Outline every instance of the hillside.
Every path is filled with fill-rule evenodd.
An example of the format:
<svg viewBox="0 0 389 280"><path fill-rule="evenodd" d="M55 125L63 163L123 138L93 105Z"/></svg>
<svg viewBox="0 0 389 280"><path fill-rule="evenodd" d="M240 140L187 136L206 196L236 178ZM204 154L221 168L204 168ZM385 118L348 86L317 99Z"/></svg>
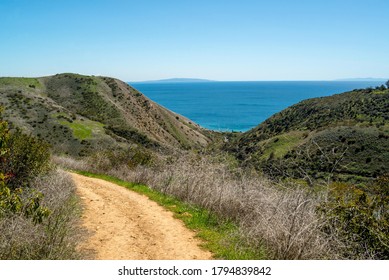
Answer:
<svg viewBox="0 0 389 280"><path fill-rule="evenodd" d="M326 97L305 100L274 115L255 128L239 136L226 145L226 149L233 152L237 157L247 165L252 165L273 177L284 177L305 178L309 181L317 179L326 179L330 176L342 180L358 182L389 173L389 90L384 87L373 89L362 89Z"/></svg>
<svg viewBox="0 0 389 280"><path fill-rule="evenodd" d="M117 147L125 148L135 144L148 148L161 149L200 147L205 146L209 140L205 134L206 132L193 122L158 105L127 84L116 79L105 77L86 76L75 74L59 74L53 76L37 78L0 78L0 105L5 108L3 116L12 126L22 128L22 130L48 142L56 153L63 153L75 156L88 154L97 149L109 149Z"/></svg>

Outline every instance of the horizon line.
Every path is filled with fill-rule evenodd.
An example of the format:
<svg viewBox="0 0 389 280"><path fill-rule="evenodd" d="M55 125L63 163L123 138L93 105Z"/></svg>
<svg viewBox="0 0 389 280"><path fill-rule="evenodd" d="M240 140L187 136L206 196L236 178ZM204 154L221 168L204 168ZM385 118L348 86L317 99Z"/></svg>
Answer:
<svg viewBox="0 0 389 280"><path fill-rule="evenodd" d="M198 78L166 78L168 79L145 80L129 81L125 81L128 83L155 83L162 82L169 83L167 82L174 83L190 83L192 79L192 81L196 83L222 82L310 82L308 81L317 82L334 82L339 81L372 82L384 82L389 80L389 78L351 78L329 79L284 79L252 80L217 80Z"/></svg>

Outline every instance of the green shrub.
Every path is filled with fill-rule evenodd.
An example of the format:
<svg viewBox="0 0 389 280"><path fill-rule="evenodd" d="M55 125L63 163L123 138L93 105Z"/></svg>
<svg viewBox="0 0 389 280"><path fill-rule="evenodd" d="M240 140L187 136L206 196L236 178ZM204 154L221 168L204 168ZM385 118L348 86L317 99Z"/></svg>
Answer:
<svg viewBox="0 0 389 280"><path fill-rule="evenodd" d="M129 127L123 126L125 127L119 126L109 126L105 128L107 134L114 134L132 142L139 144L147 148L159 147L158 146L158 144L154 141L152 140L144 134L135 129L136 128Z"/></svg>
<svg viewBox="0 0 389 280"><path fill-rule="evenodd" d="M43 219L49 215L49 210L41 205L42 194L31 190L26 192L21 188L26 185L23 180L27 181L34 179L35 175L47 168L48 164L49 156L48 152L43 150L45 147L32 138L23 135L19 132L14 134L10 134L7 123L0 119L0 218L7 215L21 213L27 217L32 219L34 223L40 223Z"/></svg>
<svg viewBox="0 0 389 280"><path fill-rule="evenodd" d="M0 169L2 173L7 175L7 184L9 188L14 189L28 187L30 182L38 175L48 171L50 168L50 154L48 145L37 139L24 134L18 130L12 134L8 132L7 126L3 126L0 133L3 140L1 140L3 144L1 148L3 150L0 154Z"/></svg>
<svg viewBox="0 0 389 280"><path fill-rule="evenodd" d="M382 192L377 194L366 191L349 184L343 183L332 183L328 200L319 206L319 212L325 215L327 222L322 230L329 235L336 235L342 242L346 248L343 252L343 257L348 258L360 258L389 259L389 196ZM386 184L385 188L389 188L388 181L382 180L375 184Z"/></svg>
<svg viewBox="0 0 389 280"><path fill-rule="evenodd" d="M41 205L41 201L44 196L39 192L28 190L30 191L24 191L20 188L13 191L5 185L6 177L0 172L0 219L3 217L15 214L21 214L28 218L32 220L34 224L42 223L43 219L49 217L50 211L48 208Z"/></svg>

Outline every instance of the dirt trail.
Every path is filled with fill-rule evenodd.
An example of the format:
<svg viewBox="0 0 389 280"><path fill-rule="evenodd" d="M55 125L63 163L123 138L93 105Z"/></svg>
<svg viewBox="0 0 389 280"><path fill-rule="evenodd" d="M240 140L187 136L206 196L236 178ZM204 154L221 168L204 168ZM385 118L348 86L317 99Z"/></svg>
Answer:
<svg viewBox="0 0 389 280"><path fill-rule="evenodd" d="M193 232L187 229L181 221L174 218L173 214L144 196L103 180L83 176L76 174L71 174L76 184L78 193L84 205L84 210L82 220L83 225L88 231L90 235L84 243L80 245L80 250L89 251L93 254L93 259L101 259L105 260L116 259L145 259L152 260L175 259L210 259L212 254L199 248L200 241L196 239Z"/></svg>

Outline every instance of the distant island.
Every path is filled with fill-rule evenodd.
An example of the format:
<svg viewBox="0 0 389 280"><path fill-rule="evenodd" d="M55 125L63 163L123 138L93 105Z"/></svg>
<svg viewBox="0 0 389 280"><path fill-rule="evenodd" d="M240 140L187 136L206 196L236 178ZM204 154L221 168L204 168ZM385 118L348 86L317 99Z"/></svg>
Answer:
<svg viewBox="0 0 389 280"><path fill-rule="evenodd" d="M135 83L197 83L212 82L216 82L213 80L204 79L192 78L170 78L170 79L152 80L148 81L134 82L128 82L132 84Z"/></svg>

